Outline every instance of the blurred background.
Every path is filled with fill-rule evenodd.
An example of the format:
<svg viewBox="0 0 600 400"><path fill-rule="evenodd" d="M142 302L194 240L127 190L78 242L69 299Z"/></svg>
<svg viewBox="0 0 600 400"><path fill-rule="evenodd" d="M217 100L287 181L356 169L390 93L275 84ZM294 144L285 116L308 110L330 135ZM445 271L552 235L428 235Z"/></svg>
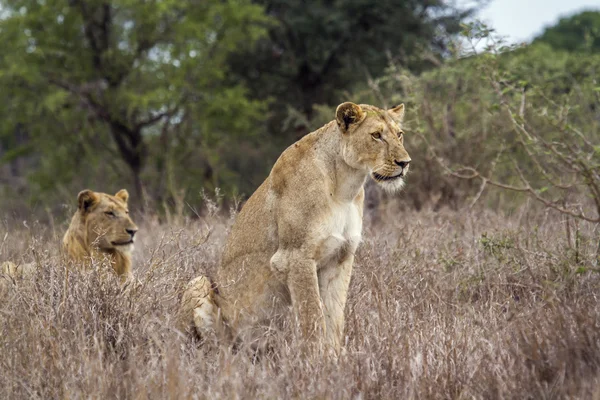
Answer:
<svg viewBox="0 0 600 400"><path fill-rule="evenodd" d="M132 208L159 213L190 213L200 210L207 192L222 202L247 198L262 181L283 149L333 118L335 107L344 100L388 107L404 102L408 109L405 124L406 146L414 161L406 190L395 201L369 187L368 206L416 210L481 206L510 212L527 199L592 222L600 215L600 7L596 1L557 1L347 0L306 2L297 0L103 0L0 0L0 208L4 215L45 217L60 212L64 204L74 204L77 191L86 188L110 193L126 187L132 195Z"/></svg>

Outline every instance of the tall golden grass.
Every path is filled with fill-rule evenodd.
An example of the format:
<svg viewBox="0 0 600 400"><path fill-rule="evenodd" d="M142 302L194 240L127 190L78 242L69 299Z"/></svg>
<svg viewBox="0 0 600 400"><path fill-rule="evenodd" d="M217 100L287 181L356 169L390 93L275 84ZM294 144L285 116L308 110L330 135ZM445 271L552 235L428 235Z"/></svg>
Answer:
<svg viewBox="0 0 600 400"><path fill-rule="evenodd" d="M209 338L203 342L177 331L175 319L182 288L189 279L201 273L214 274L231 219L213 214L205 218L161 224L153 217L138 218L140 230L135 256L135 282L123 288L101 259L88 271L70 270L68 276L57 249L62 229L34 223L23 224L5 220L0 227L0 260L35 261L39 270L34 281L9 282L0 297L0 398L200 398L434 399L501 398L600 398L600 275L597 268L597 227L583 222L566 229L565 218L550 212L524 208L510 216L484 211L396 212L389 208L375 219L367 215L364 238L357 254L346 313L345 351L337 360L298 352L298 337L274 328L268 339L270 350L257 355L246 342L233 347Z"/></svg>

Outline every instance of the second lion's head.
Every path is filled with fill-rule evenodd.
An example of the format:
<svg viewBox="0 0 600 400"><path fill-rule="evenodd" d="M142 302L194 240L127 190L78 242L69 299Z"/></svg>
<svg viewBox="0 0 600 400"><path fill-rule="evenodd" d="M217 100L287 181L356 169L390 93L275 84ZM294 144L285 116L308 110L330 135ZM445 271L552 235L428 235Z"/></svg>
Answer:
<svg viewBox="0 0 600 400"><path fill-rule="evenodd" d="M135 234L138 228L130 217L127 203L129 196L127 190L123 189L116 193L114 196L89 190L84 190L79 193L78 198L78 212L85 228L88 243L93 244L103 251L109 251L114 250L125 252L132 250L134 241Z"/></svg>

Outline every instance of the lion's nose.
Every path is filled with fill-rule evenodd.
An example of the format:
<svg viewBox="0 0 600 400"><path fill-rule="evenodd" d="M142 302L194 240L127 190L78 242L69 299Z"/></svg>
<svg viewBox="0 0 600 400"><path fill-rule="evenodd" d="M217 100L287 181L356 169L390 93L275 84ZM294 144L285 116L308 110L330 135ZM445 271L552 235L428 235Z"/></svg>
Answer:
<svg viewBox="0 0 600 400"><path fill-rule="evenodd" d="M411 162L411 159L405 161L401 161L395 160L395 163L403 169Z"/></svg>
<svg viewBox="0 0 600 400"><path fill-rule="evenodd" d="M133 229L129 228L130 229L126 229L126 232L131 235L131 238L133 238L135 234L138 230L137 228Z"/></svg>

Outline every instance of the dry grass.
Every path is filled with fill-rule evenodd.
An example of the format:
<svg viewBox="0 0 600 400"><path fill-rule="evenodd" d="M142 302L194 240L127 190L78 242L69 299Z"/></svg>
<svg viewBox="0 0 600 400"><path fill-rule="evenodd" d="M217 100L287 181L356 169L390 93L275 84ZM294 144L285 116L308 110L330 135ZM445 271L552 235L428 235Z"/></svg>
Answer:
<svg viewBox="0 0 600 400"><path fill-rule="evenodd" d="M174 319L183 285L198 273L214 271L223 245L229 220L215 217L163 226L150 217L140 221L140 236L135 255L137 284L123 291L100 260L92 272L71 271L67 277L56 247L63 229L34 224L24 225L6 222L0 229L0 259L37 261L40 271L34 282L12 285L0 298L0 398L329 398L333 399L424 398L600 398L600 309L597 297L600 276L593 266L598 244L592 240L594 226L579 225L578 239L567 243L564 220L554 215L526 211L508 218L490 213L389 213L376 226L367 220L364 241L358 252L346 314L346 352L335 362L299 355L294 337L276 332L270 340L274 350L256 359L244 345L236 351L213 342L199 343L174 329ZM2 242L9 225L11 232Z"/></svg>

